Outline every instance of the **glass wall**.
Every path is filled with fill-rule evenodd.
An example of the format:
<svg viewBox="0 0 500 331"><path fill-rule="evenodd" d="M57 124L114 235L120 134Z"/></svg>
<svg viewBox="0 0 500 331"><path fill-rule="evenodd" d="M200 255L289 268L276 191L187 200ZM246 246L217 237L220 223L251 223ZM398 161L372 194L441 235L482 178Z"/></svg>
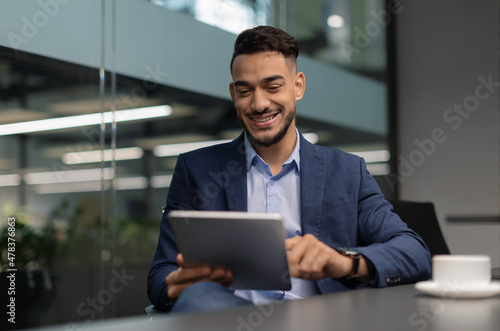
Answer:
<svg viewBox="0 0 500 331"><path fill-rule="evenodd" d="M257 24L269 24L281 27L297 37L302 51L300 63L308 78L308 96L298 108L298 128L314 143L363 154L386 193L384 175L388 173L386 114L384 33L374 34L365 47L356 41L357 29L372 21L370 14L382 1L315 1L257 0L253 1L83 0L0 0L0 208L2 291L8 287L7 273L16 272L15 293L1 296L4 307L15 298L15 325L2 317L1 329L15 329L44 325L65 324L70 328L82 323L99 319L142 314L149 303L146 294L146 277L156 245L161 215L177 156L180 152L237 137L242 132L227 90L231 49L236 33ZM351 58L345 58L345 48L351 45Z"/></svg>
<svg viewBox="0 0 500 331"><path fill-rule="evenodd" d="M307 54L317 60L364 74L376 79L385 80L386 74L386 26L390 23L391 14L386 8L386 1L382 0L357 1L347 0L232 0L148 0L156 5L194 17L198 21L214 26L229 32L237 34L243 30L258 25L272 25L285 30L294 36L300 44L301 54Z"/></svg>

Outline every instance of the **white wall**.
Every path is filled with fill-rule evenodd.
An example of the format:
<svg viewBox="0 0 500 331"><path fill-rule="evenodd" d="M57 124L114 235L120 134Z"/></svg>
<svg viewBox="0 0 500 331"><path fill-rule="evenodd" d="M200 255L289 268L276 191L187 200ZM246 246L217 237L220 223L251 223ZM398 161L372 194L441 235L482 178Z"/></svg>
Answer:
<svg viewBox="0 0 500 331"><path fill-rule="evenodd" d="M493 266L500 266L500 224L453 224L445 221L447 216L478 216L499 215L500 193L499 185L500 135L499 90L499 2L495 0L470 1L466 0L416 1L401 1L402 10L397 16L396 33L398 95L399 137L400 198L408 200L431 201L435 203L440 223L452 254L490 254ZM484 80L495 82L487 88Z"/></svg>

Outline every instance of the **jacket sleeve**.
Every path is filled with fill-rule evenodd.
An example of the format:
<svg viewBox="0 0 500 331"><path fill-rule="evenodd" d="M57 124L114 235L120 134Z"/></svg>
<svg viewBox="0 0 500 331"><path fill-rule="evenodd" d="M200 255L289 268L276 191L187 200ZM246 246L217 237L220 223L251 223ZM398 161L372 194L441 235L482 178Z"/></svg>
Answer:
<svg viewBox="0 0 500 331"><path fill-rule="evenodd" d="M165 281L168 274L178 268L176 257L178 253L178 249L174 239L172 231L168 221L168 212L175 209L194 209L195 192L190 182L185 164L183 155L181 154L178 159L167 197L167 204L162 217L157 248L148 276L147 285L147 293L150 300L157 308L163 311L169 310L171 302L167 295L167 286Z"/></svg>
<svg viewBox="0 0 500 331"><path fill-rule="evenodd" d="M392 205L384 198L377 184L366 168L364 160L360 158L360 168L361 176L358 199L358 238L360 246L356 250L372 263L375 270L375 286L381 287L414 282L429 279L431 266L431 257L427 247L419 235L410 229L393 211Z"/></svg>

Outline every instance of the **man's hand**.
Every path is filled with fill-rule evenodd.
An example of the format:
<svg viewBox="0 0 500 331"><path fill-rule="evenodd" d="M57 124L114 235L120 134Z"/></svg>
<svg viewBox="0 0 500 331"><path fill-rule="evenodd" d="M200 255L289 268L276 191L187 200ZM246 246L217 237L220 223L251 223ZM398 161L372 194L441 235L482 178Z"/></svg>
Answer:
<svg viewBox="0 0 500 331"><path fill-rule="evenodd" d="M214 281L224 286L228 286L232 284L234 280L233 276L230 270L228 270L222 267L211 267L207 266L197 267L185 267L182 254L177 254L177 263L179 264L179 268L168 275L165 280L168 288L168 292L167 294L169 298L177 298L188 286L201 281Z"/></svg>
<svg viewBox="0 0 500 331"><path fill-rule="evenodd" d="M288 252L287 257L291 277L300 278L308 280L317 280L328 277L333 278L341 278L350 274L353 262L352 258L342 255L332 248L318 240L317 238L310 234L307 234L302 237L298 236L290 238L285 240L285 245ZM368 270L365 259L361 258L358 271L358 275L362 277L368 275Z"/></svg>

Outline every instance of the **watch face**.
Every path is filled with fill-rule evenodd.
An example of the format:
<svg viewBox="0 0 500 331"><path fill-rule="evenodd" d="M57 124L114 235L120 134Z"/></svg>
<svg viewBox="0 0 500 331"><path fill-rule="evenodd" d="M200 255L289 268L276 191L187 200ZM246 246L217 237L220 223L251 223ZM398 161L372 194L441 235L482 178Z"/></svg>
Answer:
<svg viewBox="0 0 500 331"><path fill-rule="evenodd" d="M352 258L360 257L360 253L353 250L349 250L345 248L337 248L336 250L341 254L347 256L354 257Z"/></svg>

